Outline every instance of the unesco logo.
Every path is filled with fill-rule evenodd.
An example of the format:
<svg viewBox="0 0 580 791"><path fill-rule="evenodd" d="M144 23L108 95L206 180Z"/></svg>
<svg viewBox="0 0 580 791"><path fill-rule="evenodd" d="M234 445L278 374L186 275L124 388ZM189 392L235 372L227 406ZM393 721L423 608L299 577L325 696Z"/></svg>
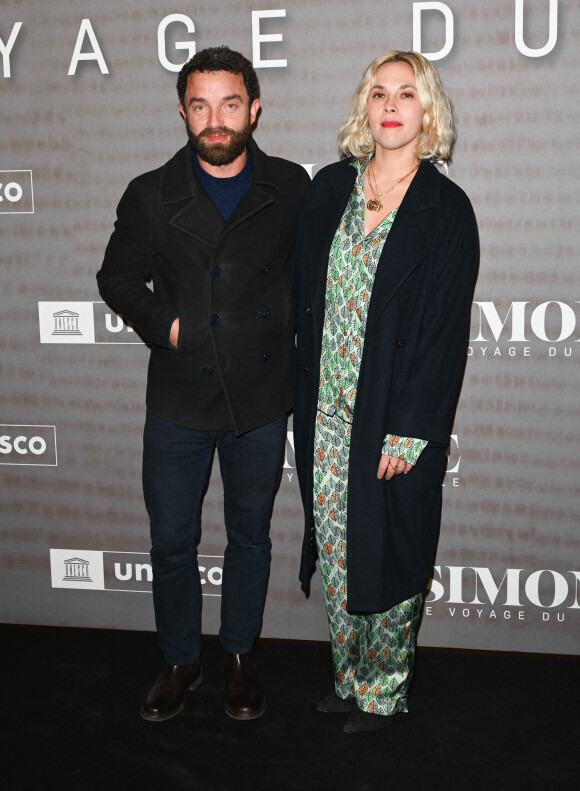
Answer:
<svg viewBox="0 0 580 791"><path fill-rule="evenodd" d="M50 549L51 583L53 588L60 588L110 591L115 592L152 593L153 572L149 553L101 550L70 549ZM221 590L223 570L223 555L198 555L198 565L203 596L217 598L221 597Z"/></svg>
<svg viewBox="0 0 580 791"><path fill-rule="evenodd" d="M49 466L57 466L57 457L56 434L55 425L28 425L0 424L0 465Z"/></svg>
<svg viewBox="0 0 580 791"><path fill-rule="evenodd" d="M117 552L108 550L103 552L104 590L121 592L143 592L148 593L152 592L153 571L149 553L125 552ZM223 568L223 555L218 556L200 555L198 557L198 565L203 596L220 597L221 591Z"/></svg>
<svg viewBox="0 0 580 791"><path fill-rule="evenodd" d="M21 214L34 213L32 174L32 170L2 170L0 173L0 214Z"/></svg>
<svg viewBox="0 0 580 791"><path fill-rule="evenodd" d="M38 302L40 339L41 344L143 344L142 339L124 319L115 313L104 302L70 302Z"/></svg>
<svg viewBox="0 0 580 791"><path fill-rule="evenodd" d="M40 343L54 343L79 344L94 343L94 330L93 307L92 302L38 302L39 317Z"/></svg>
<svg viewBox="0 0 580 791"><path fill-rule="evenodd" d="M104 583L103 551L91 550L65 549L50 549L51 583L53 588L60 588L92 590L104 590Z"/></svg>

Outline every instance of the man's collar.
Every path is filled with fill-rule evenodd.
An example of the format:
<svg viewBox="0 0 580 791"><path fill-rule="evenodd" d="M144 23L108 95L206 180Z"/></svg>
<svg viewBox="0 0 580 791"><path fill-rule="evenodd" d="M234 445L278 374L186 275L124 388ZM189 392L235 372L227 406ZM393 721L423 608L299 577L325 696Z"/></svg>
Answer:
<svg viewBox="0 0 580 791"><path fill-rule="evenodd" d="M204 169L200 160L199 154L192 149L191 153L194 170L197 177L202 183L211 182L225 182L232 183L233 178L238 180L236 181L251 179L253 167L252 152L248 149L245 150L246 156L245 161L241 169L233 176L222 178L218 177Z"/></svg>
<svg viewBox="0 0 580 791"><path fill-rule="evenodd" d="M273 158L265 154L258 146L252 136L249 141L248 146L251 152L253 161L253 178L255 184L262 184L270 186L284 194L286 190L278 169L274 167Z"/></svg>
<svg viewBox="0 0 580 791"><path fill-rule="evenodd" d="M179 150L165 166L162 173L160 203L165 204L178 202L195 196L201 187L193 165L191 147L189 143ZM253 183L270 186L281 193L285 192L284 186L277 171L273 166L271 158L264 154L251 137L248 143L248 148L251 153L253 169Z"/></svg>

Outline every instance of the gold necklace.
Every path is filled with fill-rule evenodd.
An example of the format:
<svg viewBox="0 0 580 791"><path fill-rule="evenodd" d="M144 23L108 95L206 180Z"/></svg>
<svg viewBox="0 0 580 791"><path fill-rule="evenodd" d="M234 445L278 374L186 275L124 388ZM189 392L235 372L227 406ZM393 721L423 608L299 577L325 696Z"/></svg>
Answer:
<svg viewBox="0 0 580 791"><path fill-rule="evenodd" d="M391 192L401 183L419 168L419 162L406 174L385 191L379 192L374 178L372 165L374 158L369 165L369 175L368 182L374 197L368 200L367 204L367 208L372 211L379 212L383 210L383 205L380 200L380 198L387 195Z"/></svg>

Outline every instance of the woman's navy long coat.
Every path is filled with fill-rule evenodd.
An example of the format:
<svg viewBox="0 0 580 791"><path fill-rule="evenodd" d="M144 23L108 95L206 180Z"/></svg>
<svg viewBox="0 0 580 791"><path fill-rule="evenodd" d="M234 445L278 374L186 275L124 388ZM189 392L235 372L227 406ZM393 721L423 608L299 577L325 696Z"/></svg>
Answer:
<svg viewBox="0 0 580 791"><path fill-rule="evenodd" d="M406 193L385 244L375 278L369 310L352 427L348 482L347 547L348 611L353 612L381 612L424 590L430 579L440 523L442 478L449 432L466 355L470 302L478 255L477 227L471 204L465 193L430 163L422 162ZM348 159L322 169L315 178L303 206L294 260L295 313L297 328L297 384L294 415L296 464L306 516L300 580L307 590L315 567L312 517L314 436L328 259L331 243L354 184L356 171ZM389 481L376 479L383 441L387 432L429 440L414 470Z"/></svg>

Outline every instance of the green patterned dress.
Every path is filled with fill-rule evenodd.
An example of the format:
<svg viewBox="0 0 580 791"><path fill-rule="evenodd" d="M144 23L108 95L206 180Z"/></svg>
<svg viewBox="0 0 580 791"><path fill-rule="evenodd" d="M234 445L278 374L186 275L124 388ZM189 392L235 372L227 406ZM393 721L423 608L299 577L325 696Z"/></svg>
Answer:
<svg viewBox="0 0 580 791"><path fill-rule="evenodd" d="M382 250L397 213L395 208L368 236L364 235L364 172L370 158L366 157L352 163L357 170L355 185L331 245L326 286L325 317L322 344L318 405L315 428L314 491L314 514L316 541L321 565L324 597L328 617L335 675L335 690L340 698L355 697L359 708L377 714L387 715L407 711L407 694L413 672L417 628L422 601L421 593L383 613L359 615L347 613L347 505L350 435L356 400L357 383L364 346L366 323L375 275ZM387 434L382 452L415 464L427 442L423 440Z"/></svg>

